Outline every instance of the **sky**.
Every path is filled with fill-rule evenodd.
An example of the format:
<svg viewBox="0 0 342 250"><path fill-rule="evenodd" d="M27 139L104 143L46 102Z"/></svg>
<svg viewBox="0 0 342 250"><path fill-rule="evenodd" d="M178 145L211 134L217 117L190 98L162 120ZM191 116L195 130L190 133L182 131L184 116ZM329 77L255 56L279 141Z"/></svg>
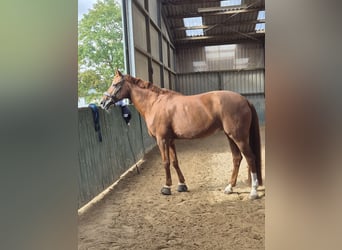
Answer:
<svg viewBox="0 0 342 250"><path fill-rule="evenodd" d="M97 0L78 0L78 20L80 20L84 14L88 13L89 9L91 9L93 5L93 4L97 2Z"/></svg>
<svg viewBox="0 0 342 250"><path fill-rule="evenodd" d="M93 5L99 0L78 0L78 20L81 20L84 14L88 13L89 9L92 9ZM115 1L120 5L121 5L121 0L112 0Z"/></svg>

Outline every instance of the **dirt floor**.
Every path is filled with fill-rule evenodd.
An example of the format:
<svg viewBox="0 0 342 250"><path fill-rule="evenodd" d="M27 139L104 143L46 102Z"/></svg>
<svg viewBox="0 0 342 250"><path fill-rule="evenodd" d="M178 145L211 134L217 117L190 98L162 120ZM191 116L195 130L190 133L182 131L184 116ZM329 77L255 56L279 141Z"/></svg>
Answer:
<svg viewBox="0 0 342 250"><path fill-rule="evenodd" d="M251 201L248 197L251 188L246 184L247 176L247 165L245 160L242 161L237 185L231 195L224 194L224 188L228 183L232 170L232 159L228 142L224 134L220 132L204 139L176 141L179 163L185 177L189 192L179 194L176 189L178 181L176 174L172 167L172 175L173 183L171 196L162 196L159 191L165 182L165 176L158 149L156 148L146 155L143 163L139 166L140 174L135 170L123 178L115 188L102 200L79 217L79 238L78 249L106 249L209 249L213 250L220 249L265 249L265 190L263 186L258 188L259 199ZM262 159L265 160L264 141L264 128L261 128L262 144Z"/></svg>

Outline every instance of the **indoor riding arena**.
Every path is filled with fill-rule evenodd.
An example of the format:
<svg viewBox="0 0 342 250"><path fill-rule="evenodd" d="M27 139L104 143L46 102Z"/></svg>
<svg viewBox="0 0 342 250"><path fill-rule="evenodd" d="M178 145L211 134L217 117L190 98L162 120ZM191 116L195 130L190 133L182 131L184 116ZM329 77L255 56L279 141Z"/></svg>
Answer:
<svg viewBox="0 0 342 250"><path fill-rule="evenodd" d="M129 127L122 116L120 107L112 107L107 111L101 109L79 108L78 114L79 136L79 161L80 165L78 211L78 249L217 249L265 249L265 133L265 1L245 0L238 1L200 0L130 0L121 2L124 32L126 74L148 81L157 87L173 90L187 96L218 90L228 90L241 94L254 106L258 117L261 146L261 164L263 184L257 187L257 199L250 199L251 186L248 164L244 157L241 163L236 185L230 193L225 192L234 168L230 144L222 130L206 137L195 139L175 139L179 168L183 173L188 190L184 192L177 192L178 180L176 170L171 166L171 195L162 195L161 190L165 183L165 171L162 158L155 138L150 136L147 124L134 105L127 105L132 114ZM94 130L95 111L98 119Z"/></svg>

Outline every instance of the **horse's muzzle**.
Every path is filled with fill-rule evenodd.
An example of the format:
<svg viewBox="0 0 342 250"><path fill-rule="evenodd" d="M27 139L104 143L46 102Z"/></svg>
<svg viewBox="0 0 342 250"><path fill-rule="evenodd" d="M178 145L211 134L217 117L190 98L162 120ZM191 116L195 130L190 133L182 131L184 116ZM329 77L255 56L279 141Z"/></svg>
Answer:
<svg viewBox="0 0 342 250"><path fill-rule="evenodd" d="M102 109L107 110L108 110L111 105L114 104L114 103L111 98L103 98L101 102L100 103Z"/></svg>

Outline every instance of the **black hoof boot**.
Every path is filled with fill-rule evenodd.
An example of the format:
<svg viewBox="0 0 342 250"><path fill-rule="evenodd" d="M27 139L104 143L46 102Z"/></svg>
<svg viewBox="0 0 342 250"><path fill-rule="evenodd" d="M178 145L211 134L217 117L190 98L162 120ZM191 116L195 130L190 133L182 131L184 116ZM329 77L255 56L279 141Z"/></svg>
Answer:
<svg viewBox="0 0 342 250"><path fill-rule="evenodd" d="M179 184L177 190L179 192L187 192L188 190L187 186L184 184Z"/></svg>
<svg viewBox="0 0 342 250"><path fill-rule="evenodd" d="M169 187L164 187L161 189L161 193L164 195L171 195L171 188Z"/></svg>

